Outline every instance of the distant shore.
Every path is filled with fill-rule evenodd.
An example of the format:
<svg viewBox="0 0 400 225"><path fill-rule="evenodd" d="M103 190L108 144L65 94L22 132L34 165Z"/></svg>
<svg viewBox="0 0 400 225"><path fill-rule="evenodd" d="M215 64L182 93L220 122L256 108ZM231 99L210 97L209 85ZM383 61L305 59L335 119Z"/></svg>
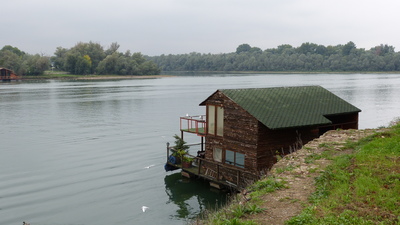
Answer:
<svg viewBox="0 0 400 225"><path fill-rule="evenodd" d="M81 75L59 74L44 74L46 75L36 76L22 76L21 80L38 80L55 79L59 79L80 80L113 80L132 79L152 79L168 77L175 77L172 75L124 75L126 76L118 75Z"/></svg>
<svg viewBox="0 0 400 225"><path fill-rule="evenodd" d="M159 75L77 75L67 74L62 72L46 73L44 75L34 76L22 76L20 80L34 80L57 79L82 80L111 80L134 79L152 79L169 77L173 77L181 75L191 75L222 74L246 74L250 75L255 74L399 74L399 71L389 72L357 72L353 71L331 72L309 72L300 71L296 72L292 71L168 71L163 74Z"/></svg>
<svg viewBox="0 0 400 225"><path fill-rule="evenodd" d="M146 75L142 76L138 75L117 76L118 75L113 76L107 75L101 75L97 76L85 76L76 78L76 79L81 80L101 80L120 79L150 79L168 77L174 77L171 75Z"/></svg>

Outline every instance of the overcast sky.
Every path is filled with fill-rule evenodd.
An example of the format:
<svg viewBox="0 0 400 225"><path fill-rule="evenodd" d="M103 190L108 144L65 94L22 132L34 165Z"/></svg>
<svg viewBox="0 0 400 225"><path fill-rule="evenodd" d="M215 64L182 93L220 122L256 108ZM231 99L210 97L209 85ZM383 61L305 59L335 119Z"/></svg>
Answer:
<svg viewBox="0 0 400 225"><path fill-rule="evenodd" d="M394 46L396 51L400 51L400 0L250 0L0 0L1 6L0 26L2 30L0 37L0 48L6 45L11 45L31 54L41 53L52 56L57 47L71 48L78 42L98 42L106 49L114 41L121 45L119 51L141 52L146 55L176 54L193 52L206 53L223 53L234 52L237 46L244 43L263 49L274 48L282 44L289 44L296 48L305 42L327 45L345 44L352 40L358 47L368 49L380 44L388 44Z"/></svg>

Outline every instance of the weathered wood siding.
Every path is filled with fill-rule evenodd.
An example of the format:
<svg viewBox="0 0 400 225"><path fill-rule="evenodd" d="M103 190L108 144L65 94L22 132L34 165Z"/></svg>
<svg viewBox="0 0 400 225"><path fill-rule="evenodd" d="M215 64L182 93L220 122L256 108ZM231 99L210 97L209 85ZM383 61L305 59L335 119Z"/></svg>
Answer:
<svg viewBox="0 0 400 225"><path fill-rule="evenodd" d="M257 153L258 158L257 169L260 170L272 167L273 164L276 163L276 155L285 155L298 149L302 147L306 143L313 139L318 137L318 130L316 127L312 127L297 129L292 129L272 130L268 128L263 124L259 123L259 129L258 133L259 137Z"/></svg>
<svg viewBox="0 0 400 225"><path fill-rule="evenodd" d="M234 151L245 155L245 170L250 171L257 171L257 161L258 121L252 116L228 98L219 92L218 92L207 100L206 104L219 105L224 107L224 137L220 137L212 135L206 135L206 159L213 160L213 149L217 147L223 149L223 151L228 150ZM223 153L223 161L225 160Z"/></svg>
<svg viewBox="0 0 400 225"><path fill-rule="evenodd" d="M326 118L333 122L331 123L333 124L325 126L321 126L319 129L319 134L321 135L327 131L329 130L344 129L358 129L358 124L359 114L357 111L356 113L337 115L326 116Z"/></svg>

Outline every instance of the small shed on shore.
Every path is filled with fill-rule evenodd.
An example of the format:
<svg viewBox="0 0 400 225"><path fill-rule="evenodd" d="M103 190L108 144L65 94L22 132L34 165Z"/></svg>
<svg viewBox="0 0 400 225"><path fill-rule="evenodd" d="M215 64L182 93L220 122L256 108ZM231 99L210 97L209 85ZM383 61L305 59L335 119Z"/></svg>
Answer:
<svg viewBox="0 0 400 225"><path fill-rule="evenodd" d="M199 104L206 107L206 131L204 135L205 139L205 159L226 166L246 171L258 172L271 167L276 161L276 156L289 153L299 148L304 144L326 132L333 129L358 129L358 115L361 110L320 86L302 86L298 87L259 88L245 89L228 89L218 90Z"/></svg>
<svg viewBox="0 0 400 225"><path fill-rule="evenodd" d="M7 81L13 80L17 80L20 79L18 75L15 74L12 70L0 67L0 80Z"/></svg>

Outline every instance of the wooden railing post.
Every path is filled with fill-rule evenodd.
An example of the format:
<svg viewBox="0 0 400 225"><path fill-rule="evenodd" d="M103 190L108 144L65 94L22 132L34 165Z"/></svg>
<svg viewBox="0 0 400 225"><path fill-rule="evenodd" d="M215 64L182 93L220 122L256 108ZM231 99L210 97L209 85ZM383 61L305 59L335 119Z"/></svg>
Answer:
<svg viewBox="0 0 400 225"><path fill-rule="evenodd" d="M199 176L200 175L201 169L202 160L199 158L198 172Z"/></svg>
<svg viewBox="0 0 400 225"><path fill-rule="evenodd" d="M237 170L237 187L239 187L240 183L240 170Z"/></svg>
<svg viewBox="0 0 400 225"><path fill-rule="evenodd" d="M218 182L219 180L219 176L220 178L219 174L220 168L218 167L220 167L218 163L217 165L217 177L216 178Z"/></svg>
<svg viewBox="0 0 400 225"><path fill-rule="evenodd" d="M168 142L166 143L167 147L167 163L169 159L169 147L170 143Z"/></svg>

